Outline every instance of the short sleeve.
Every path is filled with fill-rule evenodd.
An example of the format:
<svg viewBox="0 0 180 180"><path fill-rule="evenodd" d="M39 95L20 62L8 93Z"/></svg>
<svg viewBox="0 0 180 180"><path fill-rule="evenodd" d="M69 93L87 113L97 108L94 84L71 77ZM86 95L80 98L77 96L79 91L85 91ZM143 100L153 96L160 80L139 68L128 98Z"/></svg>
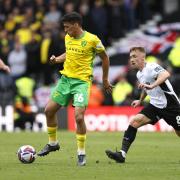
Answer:
<svg viewBox="0 0 180 180"><path fill-rule="evenodd" d="M105 49L105 48L100 39L96 36L95 36L94 40L94 44L95 52L98 54L106 50Z"/></svg>
<svg viewBox="0 0 180 180"><path fill-rule="evenodd" d="M150 72L151 72L153 77L156 78L157 78L157 77L161 72L165 70L163 67L158 64L154 63L151 65Z"/></svg>

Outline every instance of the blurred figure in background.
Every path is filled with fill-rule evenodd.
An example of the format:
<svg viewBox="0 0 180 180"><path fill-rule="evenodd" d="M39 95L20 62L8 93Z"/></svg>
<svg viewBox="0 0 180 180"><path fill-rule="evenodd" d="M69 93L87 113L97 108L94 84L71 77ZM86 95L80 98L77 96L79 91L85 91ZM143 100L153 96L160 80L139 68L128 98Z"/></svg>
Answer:
<svg viewBox="0 0 180 180"><path fill-rule="evenodd" d="M88 107L97 107L102 105L104 101L104 97L105 99L101 86L95 81L94 80L90 89L90 91L89 102Z"/></svg>
<svg viewBox="0 0 180 180"><path fill-rule="evenodd" d="M124 105L129 105L131 104L130 99L130 98L132 94L133 89L132 85L128 82L124 74L119 76L117 82L114 87L112 93L113 100L115 105L119 106Z"/></svg>
<svg viewBox="0 0 180 180"><path fill-rule="evenodd" d="M171 79L172 83L175 88L176 93L177 93L179 97L180 95L180 82L179 84L180 80L180 35L176 40L174 46L171 50L168 56L168 62L170 66L171 72L173 75L173 77Z"/></svg>
<svg viewBox="0 0 180 180"><path fill-rule="evenodd" d="M27 63L27 54L24 48L21 43L17 40L16 41L14 45L14 49L11 51L10 52L8 58L8 63L11 69L11 75L13 78L15 80L20 77L24 75L26 73Z"/></svg>
<svg viewBox="0 0 180 180"><path fill-rule="evenodd" d="M16 101L15 103L14 110L14 129L15 131L24 130L28 130L32 131L34 120L35 122L35 114L32 109L32 107L29 102L29 101L26 97L22 97L20 101Z"/></svg>
<svg viewBox="0 0 180 180"><path fill-rule="evenodd" d="M108 19L107 16L107 11L104 5L104 4L103 0L95 0L92 8L90 12L90 14L92 21L93 30L92 32L98 36L102 41L102 43L106 45L107 43L106 44L107 30L107 22L108 24L107 19Z"/></svg>
<svg viewBox="0 0 180 180"><path fill-rule="evenodd" d="M0 105L3 109L8 105L12 105L13 103L15 92L15 86L12 78L9 73L10 73L10 68L4 63L1 58L0 60Z"/></svg>
<svg viewBox="0 0 180 180"><path fill-rule="evenodd" d="M36 84L34 79L30 77L26 76L23 76L21 77L17 79L16 79L15 83L16 87L16 100L14 101L22 101L22 97L26 98L28 102L28 103L33 104L34 102L34 91L36 87Z"/></svg>

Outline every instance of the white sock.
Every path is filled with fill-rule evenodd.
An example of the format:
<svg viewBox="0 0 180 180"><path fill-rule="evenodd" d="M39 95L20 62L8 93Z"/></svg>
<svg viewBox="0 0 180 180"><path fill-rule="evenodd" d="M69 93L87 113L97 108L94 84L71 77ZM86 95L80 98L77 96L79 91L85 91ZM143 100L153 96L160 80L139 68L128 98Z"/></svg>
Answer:
<svg viewBox="0 0 180 180"><path fill-rule="evenodd" d="M119 151L121 152L123 157L126 158L126 152L122 150Z"/></svg>
<svg viewBox="0 0 180 180"><path fill-rule="evenodd" d="M52 141L48 143L52 146L54 146L58 144L58 141Z"/></svg>
<svg viewBox="0 0 180 180"><path fill-rule="evenodd" d="M80 155L85 155L85 153L86 155L85 150L82 150L78 149L77 154Z"/></svg>

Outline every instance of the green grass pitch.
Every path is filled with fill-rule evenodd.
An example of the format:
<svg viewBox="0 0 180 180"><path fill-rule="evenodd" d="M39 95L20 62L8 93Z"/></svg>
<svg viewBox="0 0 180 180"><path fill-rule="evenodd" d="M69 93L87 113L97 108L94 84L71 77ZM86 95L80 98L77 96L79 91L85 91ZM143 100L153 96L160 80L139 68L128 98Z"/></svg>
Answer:
<svg viewBox="0 0 180 180"><path fill-rule="evenodd" d="M97 132L92 132L87 134L86 152L87 152L87 165L84 167L77 167L76 162L76 142L75 135L73 132L61 131L58 134L58 138L61 144L61 150L52 153L47 156L41 158L37 158L33 164L23 164L17 159L16 152L20 146L27 144L33 145L38 152L47 142L47 133L0 133L0 180L117 180L150 180L154 179L161 180L180 180L180 139L173 133L146 133L138 132L137 137L128 154L125 164L118 164L108 159L104 152L107 149L114 149L120 146L123 133L115 132L105 132L101 133Z"/></svg>

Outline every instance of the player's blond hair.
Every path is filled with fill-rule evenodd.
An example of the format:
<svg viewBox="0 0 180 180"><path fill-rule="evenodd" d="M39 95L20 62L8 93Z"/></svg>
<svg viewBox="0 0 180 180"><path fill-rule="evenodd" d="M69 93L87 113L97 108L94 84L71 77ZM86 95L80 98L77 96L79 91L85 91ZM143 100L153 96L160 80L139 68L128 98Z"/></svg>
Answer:
<svg viewBox="0 0 180 180"><path fill-rule="evenodd" d="M145 54L146 54L145 48L140 46L138 47L139 46L130 48L130 54L132 51L136 51L137 50Z"/></svg>

